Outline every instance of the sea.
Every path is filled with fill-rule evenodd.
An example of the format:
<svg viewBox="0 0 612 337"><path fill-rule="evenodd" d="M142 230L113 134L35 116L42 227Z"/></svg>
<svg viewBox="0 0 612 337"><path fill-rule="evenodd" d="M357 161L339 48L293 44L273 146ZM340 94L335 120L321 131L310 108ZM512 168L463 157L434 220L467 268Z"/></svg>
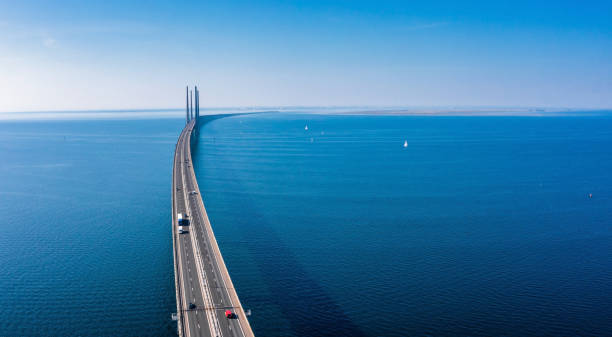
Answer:
<svg viewBox="0 0 612 337"><path fill-rule="evenodd" d="M336 113L313 110L233 115L203 122L193 156L197 179L215 235L243 307L251 312L249 320L256 336L471 336L612 335L612 111L530 116L433 115L429 116ZM0 336L176 336L176 324L170 317L176 311L171 236L171 178L174 147L184 123L181 112L115 113L63 115L59 118L12 118L0 121Z"/></svg>

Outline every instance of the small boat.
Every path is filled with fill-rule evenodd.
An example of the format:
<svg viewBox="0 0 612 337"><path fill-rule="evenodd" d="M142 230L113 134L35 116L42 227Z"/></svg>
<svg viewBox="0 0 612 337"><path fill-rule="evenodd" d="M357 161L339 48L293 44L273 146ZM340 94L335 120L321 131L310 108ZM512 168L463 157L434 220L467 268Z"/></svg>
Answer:
<svg viewBox="0 0 612 337"><path fill-rule="evenodd" d="M404 148L407 148L408 146L407 140L406 139L403 145Z"/></svg>
<svg viewBox="0 0 612 337"><path fill-rule="evenodd" d="M305 130L307 131L308 130L308 126L306 125L304 129Z"/></svg>

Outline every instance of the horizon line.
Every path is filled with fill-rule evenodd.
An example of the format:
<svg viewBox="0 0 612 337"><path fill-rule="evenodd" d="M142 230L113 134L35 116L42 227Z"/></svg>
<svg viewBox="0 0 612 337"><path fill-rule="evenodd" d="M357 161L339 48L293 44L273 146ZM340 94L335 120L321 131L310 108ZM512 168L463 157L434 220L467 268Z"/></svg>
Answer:
<svg viewBox="0 0 612 337"><path fill-rule="evenodd" d="M499 105L253 105L251 106L215 106L201 107L200 110L214 110L231 109L235 110L283 109L374 109L369 111L376 111L376 109L392 110L399 111L404 110L408 111L418 109L423 109L428 110L433 109L437 110L441 109L454 111L468 109L484 110L488 109L520 111L537 109L543 111L575 111L579 110L590 111L603 111L612 110L612 107L580 107L515 105L511 106ZM95 113L138 112L165 112L184 111L184 107L179 108L124 108L102 109L63 109L41 110L6 110L0 111L0 114L39 113Z"/></svg>

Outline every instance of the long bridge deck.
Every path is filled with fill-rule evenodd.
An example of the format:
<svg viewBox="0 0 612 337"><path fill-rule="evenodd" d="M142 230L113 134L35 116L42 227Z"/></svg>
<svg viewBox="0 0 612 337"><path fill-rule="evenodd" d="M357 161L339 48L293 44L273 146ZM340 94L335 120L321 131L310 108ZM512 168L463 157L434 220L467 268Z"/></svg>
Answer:
<svg viewBox="0 0 612 337"><path fill-rule="evenodd" d="M254 336L231 280L220 252L205 209L193 169L190 143L197 118L190 121L183 130L177 143L174 160L172 191L172 223L176 292L177 298L178 328L179 336ZM186 234L178 234L177 213L187 214L189 221ZM230 319L226 318L225 310L231 310L236 316ZM196 304L194 308L189 304Z"/></svg>

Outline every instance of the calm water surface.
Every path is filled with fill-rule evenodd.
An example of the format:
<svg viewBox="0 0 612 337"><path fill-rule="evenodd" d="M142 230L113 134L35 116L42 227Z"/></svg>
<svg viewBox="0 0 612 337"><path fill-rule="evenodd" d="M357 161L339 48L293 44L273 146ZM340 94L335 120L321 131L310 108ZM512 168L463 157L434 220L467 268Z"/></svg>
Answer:
<svg viewBox="0 0 612 337"><path fill-rule="evenodd" d="M199 182L217 238L244 307L253 310L250 319L257 336L560 335L612 335L612 150L612 119L608 117L399 117L263 114L222 118L204 125L194 159ZM179 118L142 120L4 121L0 128L0 336L72 335L109 336L175 335L170 314L176 310L170 224L170 194L172 155L183 121Z"/></svg>
<svg viewBox="0 0 612 337"><path fill-rule="evenodd" d="M172 335L176 330L176 324L171 323L170 314L176 311L170 221L172 162L175 142L184 122L179 119L158 120L103 120L79 121L1 122L0 128L0 336L149 336Z"/></svg>
<svg viewBox="0 0 612 337"><path fill-rule="evenodd" d="M226 262L243 305L253 311L250 321L257 335L275 336L542 335L612 335L612 119L608 117L418 117L278 115L269 114L223 118L204 125L194 163L204 200Z"/></svg>

